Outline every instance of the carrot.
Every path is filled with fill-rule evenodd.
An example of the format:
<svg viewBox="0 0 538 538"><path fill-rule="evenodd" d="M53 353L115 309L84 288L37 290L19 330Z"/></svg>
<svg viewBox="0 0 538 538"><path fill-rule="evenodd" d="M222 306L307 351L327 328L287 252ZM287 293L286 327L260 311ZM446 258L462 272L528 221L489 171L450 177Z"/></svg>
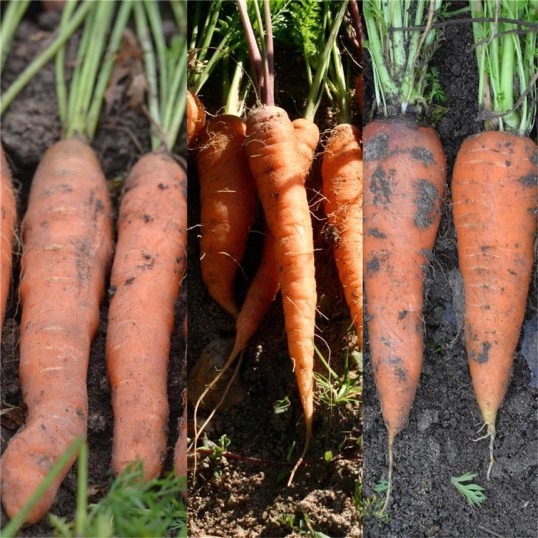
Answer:
<svg viewBox="0 0 538 538"><path fill-rule="evenodd" d="M161 86L156 111L163 122L159 129L163 138L153 137L153 152L142 157L133 168L126 181L119 211L117 244L111 276L111 288L114 294L110 302L106 345L107 365L112 391L112 403L115 419L112 455L112 466L116 475L138 459L142 461L145 479L149 480L160 475L167 451L167 423L168 415L167 378L171 335L174 325L174 305L186 267L186 230L187 226L186 173L169 154L174 145L181 118L168 122L172 117L167 114L167 102L175 102L181 107L181 85L177 84L166 100ZM154 54L153 43L149 36L146 15L143 4L135 3L134 9L137 29L146 58ZM174 71L180 68L182 50L169 51L168 60L173 60ZM148 78L156 80L154 69L155 62L147 61ZM160 19L156 4L148 4L148 14ZM174 75L182 76L181 71L169 72L171 80L177 80Z"/></svg>
<svg viewBox="0 0 538 538"><path fill-rule="evenodd" d="M99 323L99 304L104 292L105 279L112 253L112 237L111 208L104 176L93 150L81 140L71 139L58 142L47 151L34 176L28 207L22 226L23 247L21 281L19 290L22 309L20 348L20 376L23 398L28 407L28 416L25 427L11 441L4 453L1 464L2 484L2 499L9 518L19 511L56 461L77 437L86 435L88 409L86 377L91 341ZM49 509L60 485L73 462L74 458L32 510L26 521L31 524L39 520Z"/></svg>
<svg viewBox="0 0 538 538"><path fill-rule="evenodd" d="M361 351L363 344L363 300L362 231L363 225L362 202L362 153L359 140L360 136L359 129L349 124L340 124L332 132L324 152L322 166L324 205L325 212L334 237L334 254L340 280L344 289L344 293L358 337L358 344Z"/></svg>
<svg viewBox="0 0 538 538"><path fill-rule="evenodd" d="M288 349L293 362L305 417L306 437L301 460L307 450L311 438L313 414L313 367L316 295L312 226L304 182L304 172L300 158L293 125L284 110L274 106L262 106L251 112L247 119L247 132L248 142L246 148L251 171L255 179L258 195L263 207L268 227L275 241L275 255L282 293L285 323L288 340Z"/></svg>
<svg viewBox="0 0 538 538"><path fill-rule="evenodd" d="M457 240L459 265L463 278L465 295L464 318L465 345L473 387L490 442L490 462L487 474L489 480L494 461L493 448L496 432L496 417L509 385L510 372L523 320L532 271L537 227L538 197L538 147L528 136L534 126L536 110L536 33L529 30L527 36L512 35L512 25L497 22L498 17L533 22L537 11L530 3L517 4L502 0L495 6L477 1L471 4L472 17L479 19L473 23L481 90L478 95L480 110L484 110L486 131L468 138L459 150L454 169L452 185L452 202ZM512 82L517 75L519 83L515 88ZM503 50L502 60L494 51ZM483 22L489 18L496 22Z"/></svg>
<svg viewBox="0 0 538 538"><path fill-rule="evenodd" d="M187 95L186 107L187 123L187 147L190 147L203 128L205 123L205 110L203 104L197 96L188 90Z"/></svg>
<svg viewBox="0 0 538 538"><path fill-rule="evenodd" d="M202 277L212 298L227 311L234 316L238 316L238 309L235 301L233 283L245 249L249 232L254 220L256 207L255 186L249 171L244 148L246 137L246 125L241 119L233 115L222 115L211 119L200 137L196 159L200 185L201 207L201 236L200 241Z"/></svg>
<svg viewBox="0 0 538 538"><path fill-rule="evenodd" d="M139 458L143 461L145 478L150 479L160 474L166 453L167 439L166 432L168 406L166 385L170 338L173 327L174 304L185 269L186 215L185 175L180 166L168 156L161 154L148 154L138 161L126 181L118 218L118 238L111 277L111 289L115 292L110 302L107 335L107 363L112 392L112 399L115 421L112 462L115 474L119 474L128 464Z"/></svg>
<svg viewBox="0 0 538 538"><path fill-rule="evenodd" d="M1 199L1 272L0 291L1 295L0 300L0 341L1 339L1 328L3 324L9 293L11 279L13 246L17 218L16 209L16 201L10 172L1 144L0 147L0 177Z"/></svg>
<svg viewBox="0 0 538 538"><path fill-rule="evenodd" d="M371 362L388 438L388 489L383 511L388 507L391 490L394 440L397 434L406 427L418 384L423 360L423 338L424 278L438 229L446 179L446 160L441 143L434 129L420 123L421 113L427 113L434 97L426 95L424 81L429 74L428 66L439 38L438 30L431 27L442 4L439 0L432 1L418 0L412 11L415 22L426 23L423 33L405 31L395 34L387 33L387 24L395 20L410 20L411 12L408 3L398 0L388 3L382 15L378 17L376 0L364 0L363 11L368 33L369 49L373 64L376 103L385 118L370 122L363 131L364 191L364 277Z"/></svg>
<svg viewBox="0 0 538 538"><path fill-rule="evenodd" d="M537 185L536 164L537 146L531 139L507 133L492 131L482 133L466 140L458 153L453 175L452 192L454 219L457 236L459 266L463 276L465 295L465 342L474 391L492 443L494 439L496 415L507 390L510 371L524 316L527 296L532 273L534 244L537 227L536 215Z"/></svg>
<svg viewBox="0 0 538 538"><path fill-rule="evenodd" d="M130 12L131 2L126 0L116 12L110 3L97 3L87 8L95 10L86 21L85 33L95 37L95 41L82 40L78 54L82 61L74 68L73 80L79 80L82 72L87 80L82 93L80 85L73 85L69 97L71 106L68 110L66 95L58 103L65 138L47 150L34 176L26 213L22 225L22 253L19 295L22 307L19 372L23 398L28 408L26 424L11 440L2 457L1 467L3 503L9 518L19 512L54 465L77 437L86 437L88 409L86 380L91 341L99 324L99 309L112 256L113 235L110 203L106 181L96 156L86 140L92 140L115 54ZM58 489L74 460L74 455L24 520L26 524L35 523L50 509ZM71 27L70 18L76 5L69 2L62 14L58 38L66 39L63 32ZM63 83L63 62L57 62L58 87ZM105 51L105 40L114 17L115 22Z"/></svg>
<svg viewBox="0 0 538 538"><path fill-rule="evenodd" d="M376 121L366 126L364 134L364 275L371 360L384 419L388 434L389 460L392 456L392 446L396 435L406 426L418 384L423 358L423 293L424 273L440 221L440 209L446 177L446 162L441 144L434 130L411 122L388 122Z"/></svg>

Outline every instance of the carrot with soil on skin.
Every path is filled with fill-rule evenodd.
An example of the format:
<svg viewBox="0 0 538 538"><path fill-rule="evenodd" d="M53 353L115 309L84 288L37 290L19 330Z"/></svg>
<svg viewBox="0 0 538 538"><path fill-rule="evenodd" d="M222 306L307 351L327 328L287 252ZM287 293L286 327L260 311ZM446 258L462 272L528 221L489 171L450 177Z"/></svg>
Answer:
<svg viewBox="0 0 538 538"><path fill-rule="evenodd" d="M249 233L255 217L256 201L255 186L249 170L244 149L246 138L246 127L244 121L235 115L225 114L211 119L200 136L196 158L200 188L201 215L200 250L202 278L208 289L210 296L223 308L236 318L239 313L234 294L234 280L243 257Z"/></svg>
<svg viewBox="0 0 538 538"><path fill-rule="evenodd" d="M362 169L362 152L360 146L360 133L358 128L349 124L340 124L332 132L323 154L322 168L324 207L330 229L334 234L334 256L340 279L358 338L359 350L363 349L363 267L362 256L363 252Z"/></svg>
<svg viewBox="0 0 538 538"><path fill-rule="evenodd" d="M82 40L79 55L84 54L86 60L75 67L74 80L82 73L89 82L83 95L71 88L72 101L76 104L74 115L62 113L66 139L57 143L46 152L34 176L26 214L23 221L20 296L22 307L20 346L20 378L23 397L28 409L26 424L11 440L3 455L1 463L2 501L9 517L19 512L49 471L76 437L86 437L88 409L86 379L91 340L99 325L99 308L112 255L112 234L111 205L105 178L95 154L86 141L92 138L96 125L89 111L100 106L112 66L112 58L119 44L131 7L130 2L124 2L119 9L99 78L97 73L104 51L105 38L114 14L114 5L98 2L86 23L84 34L93 34L98 45L87 51L88 40ZM28 515L26 524L35 523L50 509L58 489L74 460L74 456ZM74 7L73 2L64 9L61 27L65 27ZM59 101L60 109L66 104Z"/></svg>
<svg viewBox="0 0 538 538"><path fill-rule="evenodd" d="M333 44L331 69L328 76L328 85L335 89L328 96L336 110L339 124L332 130L324 150L321 171L323 183L322 188L324 210L327 217L328 235L334 242L333 252L340 280L358 340L358 347L362 352L363 344L363 205L362 195L363 182L362 153L360 142L360 130L355 126L350 124L351 116L350 95L341 53L336 42ZM351 0L350 5L353 14L356 9L356 3ZM356 44L359 55L362 48Z"/></svg>
<svg viewBox="0 0 538 538"><path fill-rule="evenodd" d="M489 480L494 461L493 448L496 432L496 417L508 387L511 367L525 313L525 309L532 272L537 224L538 196L538 147L528 136L535 122L537 65L536 58L536 33L530 32L523 37L509 32L515 26L505 23L486 23L478 21L473 24L479 70L479 107L486 119L484 132L467 139L459 150L454 169L452 185L452 203L457 240L459 265L463 278L465 295L464 318L465 346L474 390L490 442L490 462L487 474ZM480 19L501 17L517 20L536 20L536 7L529 2L515 3L502 0L497 7L478 1L471 2L472 16ZM517 73L519 83L514 89L513 80Z"/></svg>
<svg viewBox="0 0 538 538"><path fill-rule="evenodd" d="M173 67L163 82L168 90L166 99L157 85L152 36L158 53L168 52L161 33L162 23L156 3L135 3L134 9L137 30L145 56L150 98L149 108L156 123L152 138L153 152L140 158L126 180L118 216L118 236L111 276L111 288L114 293L109 306L106 352L107 366L111 385L114 426L112 457L113 472L117 475L139 458L142 462L145 480L149 480L160 475L166 457L168 408L167 381L171 336L174 325L174 305L186 267L186 173L169 154L174 146L185 108L185 68L183 64L184 38L178 34L178 42L170 45L170 60Z"/></svg>
<svg viewBox="0 0 538 538"><path fill-rule="evenodd" d="M16 202L11 175L1 144L0 145L0 177L1 199L1 286L0 291L1 295L0 300L0 341L1 339L1 329L3 325L10 288L12 268L13 246L17 219Z"/></svg>
<svg viewBox="0 0 538 538"><path fill-rule="evenodd" d="M371 361L388 437L388 489L383 511L387 509L392 485L393 449L395 436L406 427L418 384L423 360L423 339L424 279L439 224L446 179L446 161L441 143L434 129L420 124L416 119L428 102L423 96L428 73L428 63L435 48L437 33L429 27L440 6L440 2L418 1L413 16L401 1L393 1L383 8L379 0L368 0L363 4L368 37L368 48L373 62L377 104L386 117L368 124L363 132L364 186L364 276ZM388 25L408 27L412 18L417 25L429 20L423 33L414 32L407 36L400 33L386 34Z"/></svg>

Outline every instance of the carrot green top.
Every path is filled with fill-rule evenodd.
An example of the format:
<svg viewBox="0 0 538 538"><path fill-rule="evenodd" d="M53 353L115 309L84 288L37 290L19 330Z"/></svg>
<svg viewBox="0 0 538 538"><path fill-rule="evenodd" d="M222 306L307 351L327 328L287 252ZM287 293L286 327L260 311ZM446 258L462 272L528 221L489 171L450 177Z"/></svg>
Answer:
<svg viewBox="0 0 538 538"><path fill-rule="evenodd" d="M367 39L364 44L372 59L375 89L375 97L378 107L386 116L410 113L419 114L425 113L436 98L443 99L444 95L429 64L440 38L439 31L432 25L438 18L442 4L442 0L364 0L363 7L367 33ZM417 30L418 25L423 30Z"/></svg>
<svg viewBox="0 0 538 538"><path fill-rule="evenodd" d="M538 0L501 0L494 2L490 0L470 0L471 10L474 21L473 29L479 73L479 105L486 129L506 131L528 136L533 127L536 115L537 103L538 56L537 41L538 19Z"/></svg>

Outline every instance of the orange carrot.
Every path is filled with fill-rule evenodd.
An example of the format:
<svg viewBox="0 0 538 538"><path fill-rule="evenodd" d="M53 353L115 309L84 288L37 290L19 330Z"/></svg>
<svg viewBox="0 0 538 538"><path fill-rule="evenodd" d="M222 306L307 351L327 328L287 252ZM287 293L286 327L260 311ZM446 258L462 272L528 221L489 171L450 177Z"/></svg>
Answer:
<svg viewBox="0 0 538 538"><path fill-rule="evenodd" d="M509 384L509 375L524 316L533 263L534 244L537 228L537 145L528 138L502 132L491 131L482 133L466 140L459 151L455 165L452 186L452 198L458 249L459 265L463 276L465 295L465 342L473 386L490 441L490 455L492 464L496 416Z"/></svg>
<svg viewBox="0 0 538 538"><path fill-rule="evenodd" d="M186 111L187 121L187 147L190 147L195 139L202 130L205 122L205 110L203 104L196 95L189 91L187 91Z"/></svg>
<svg viewBox="0 0 538 538"><path fill-rule="evenodd" d="M363 341L363 297L362 232L363 224L362 201L362 152L360 146L360 133L358 128L348 124L340 124L333 131L324 152L322 166L324 206L329 225L334 233L334 255L340 279L358 338L359 348L362 349Z"/></svg>
<svg viewBox="0 0 538 538"><path fill-rule="evenodd" d="M244 149L246 125L239 117L232 115L223 115L211 119L199 139L199 149L196 154L201 198L201 237L200 241L202 278L212 298L227 311L234 316L239 315L235 299L233 283L242 259L250 230L255 217L256 199L254 182L250 174Z"/></svg>
<svg viewBox="0 0 538 538"><path fill-rule="evenodd" d="M1 339L1 329L3 325L11 281L12 265L13 244L17 219L16 208L16 203L11 176L7 162L2 147L0 143L0 178L1 200L1 250L0 311L0 341Z"/></svg>
<svg viewBox="0 0 538 538"><path fill-rule="evenodd" d="M412 121L375 121L366 126L363 134L364 148L364 277L371 358L377 389L381 402L383 416L388 433L389 471L389 483L392 470L392 448L395 436L406 426L419 380L423 356L423 295L424 271L428 263L428 256L433 247L440 219L440 210L446 181L446 161L440 141L432 128L418 125Z"/></svg>
<svg viewBox="0 0 538 538"><path fill-rule="evenodd" d="M20 349L20 378L24 400L28 407L28 416L25 427L11 441L4 453L1 464L2 486L2 500L9 518L19 511L57 460L77 437L86 435L88 408L86 377L91 341L99 323L99 304L104 292L105 279L112 253L112 235L111 208L104 176L93 150L85 143L77 139L67 139L57 143L47 151L34 176L27 212L22 225L23 250L20 295L22 310ZM72 460L29 514L26 523L33 524L49 510L60 484L71 466Z"/></svg>
<svg viewBox="0 0 538 538"><path fill-rule="evenodd" d="M167 388L167 374L171 332L173 328L174 305L185 270L186 220L186 184L185 173L171 157L161 153L153 153L140 158L128 177L121 203L118 222L118 237L111 278L111 289L115 292L110 302L107 337L107 364L111 385L115 423L112 462L116 475L139 457L143 462L145 479L159 476L166 455L167 439L166 432L168 413Z"/></svg>
<svg viewBox="0 0 538 538"><path fill-rule="evenodd" d="M313 234L308 203L304 182L305 173L294 128L285 111L275 106L262 106L251 112L247 120L247 133L248 141L246 148L250 167L264 211L269 230L275 241L275 255L281 288L289 352L293 362L305 417L306 435L304 448L298 463L302 461L310 443L313 415L313 367L316 295L316 285L314 271Z"/></svg>

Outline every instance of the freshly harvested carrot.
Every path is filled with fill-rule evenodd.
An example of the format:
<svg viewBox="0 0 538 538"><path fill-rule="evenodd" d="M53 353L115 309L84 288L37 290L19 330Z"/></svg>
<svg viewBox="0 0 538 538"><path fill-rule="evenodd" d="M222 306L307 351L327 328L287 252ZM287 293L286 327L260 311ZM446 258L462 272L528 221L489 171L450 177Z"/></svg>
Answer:
<svg viewBox="0 0 538 538"><path fill-rule="evenodd" d="M406 426L418 384L423 360L423 296L424 274L437 232L446 179L446 162L442 146L434 130L411 121L391 122L376 121L367 125L363 133L364 151L364 278L371 359L377 389L381 402L383 416L388 433L389 473L392 467L392 448L395 436Z"/></svg>
<svg viewBox="0 0 538 538"><path fill-rule="evenodd" d="M187 125L187 147L190 147L195 139L202 130L205 123L205 110L203 104L197 96L188 90L187 95L186 107Z"/></svg>
<svg viewBox="0 0 538 538"><path fill-rule="evenodd" d="M334 254L340 280L358 338L358 344L361 351L363 346L363 281L362 243L363 239L362 184L362 152L360 146L360 133L358 128L349 124L340 124L332 132L323 155L322 168L324 207L334 240Z"/></svg>
<svg viewBox="0 0 538 538"><path fill-rule="evenodd" d="M236 274L242 260L250 229L254 221L256 205L255 185L249 170L244 147L246 139L246 127L244 121L233 115L222 115L211 119L200 136L196 158L200 186L201 208L201 233L200 242L202 278L208 289L210 296L235 318L238 314L233 285Z"/></svg>
<svg viewBox="0 0 538 538"><path fill-rule="evenodd" d="M148 154L138 161L127 179L118 217L118 237L111 278L111 289L115 292L110 302L107 337L107 363L111 386L115 421L112 464L116 475L138 458L142 460L146 480L158 476L162 470L167 444L166 428L168 415L167 376L170 338L173 327L174 304L185 269L186 219L186 178L182 168L171 158L164 154Z"/></svg>
<svg viewBox="0 0 538 538"><path fill-rule="evenodd" d="M304 182L305 175L297 144L294 127L286 112L279 107L266 105L258 108L251 112L247 119L247 132L248 142L246 146L250 169L255 179L258 195L263 207L269 230L275 241L275 255L281 288L289 352L293 362L301 400L305 416L306 438L301 460L308 448L312 431L313 409L313 369L316 293L312 223Z"/></svg>
<svg viewBox="0 0 538 538"><path fill-rule="evenodd" d="M19 511L57 460L77 437L86 435L88 410L86 378L91 341L99 323L99 304L104 292L105 280L112 254L112 233L111 208L105 178L93 150L85 143L77 139L59 141L47 151L34 176L27 211L22 226L23 251L20 290L22 309L20 348L20 376L23 398L28 407L28 416L25 426L11 441L4 453L1 464L2 486L2 500L9 518ZM39 520L50 508L60 485L73 462L72 460L32 510L26 521L29 525Z"/></svg>
<svg viewBox="0 0 538 538"><path fill-rule="evenodd" d="M0 341L1 339L1 328L3 324L10 286L12 269L13 244L17 219L16 206L16 201L10 171L1 144L0 145L0 178L1 200L1 285L0 291L1 295L0 300Z"/></svg>
<svg viewBox="0 0 538 538"><path fill-rule="evenodd" d="M490 130L466 140L459 151L454 170L452 186L452 201L457 239L459 264L463 278L465 294L465 342L473 386L492 447L495 436L496 415L506 393L514 355L524 317L527 296L532 273L535 240L537 228L537 144L528 138Z"/></svg>

